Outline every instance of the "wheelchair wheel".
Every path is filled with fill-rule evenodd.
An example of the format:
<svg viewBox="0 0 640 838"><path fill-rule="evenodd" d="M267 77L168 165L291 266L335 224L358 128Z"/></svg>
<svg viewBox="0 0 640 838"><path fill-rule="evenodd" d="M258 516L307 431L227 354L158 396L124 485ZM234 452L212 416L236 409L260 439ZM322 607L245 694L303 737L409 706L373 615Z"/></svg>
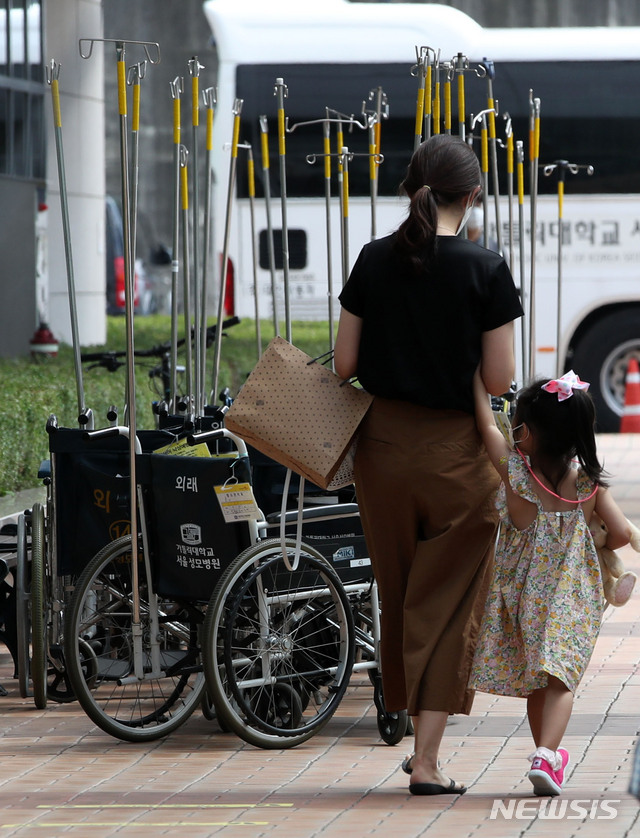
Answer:
<svg viewBox="0 0 640 838"><path fill-rule="evenodd" d="M394 712L389 712L385 709L382 687L382 679L380 675L377 675L374 682L374 701L377 712L377 724L380 735L384 742L389 745L396 745L404 738L407 733L408 721L409 718L406 710Z"/></svg>
<svg viewBox="0 0 640 838"><path fill-rule="evenodd" d="M216 709L207 689L205 689L201 701L201 710L204 717L207 721L215 721L217 717Z"/></svg>
<svg viewBox="0 0 640 838"><path fill-rule="evenodd" d="M130 534L111 542L92 559L79 578L65 615L64 657L72 689L86 713L104 731L122 740L136 742L154 740L171 732L185 721L201 701L205 686L198 637L205 614L196 605L150 594L141 547L138 553L138 585L140 604L140 625L134 625L134 599L132 593L132 547Z"/></svg>
<svg viewBox="0 0 640 838"><path fill-rule="evenodd" d="M34 503L32 510L31 530L32 534L31 589L31 645L32 649L31 670L34 703L39 710L47 707L47 638L48 634L47 613L47 592L45 558L45 522L43 506L39 503Z"/></svg>
<svg viewBox="0 0 640 838"><path fill-rule="evenodd" d="M221 718L213 701L207 689L205 689L201 701L201 710L204 718L208 721L216 721L221 733L229 733L230 729Z"/></svg>
<svg viewBox="0 0 640 838"><path fill-rule="evenodd" d="M30 695L29 682L30 659L29 655L30 635L29 598L29 564L27 534L27 523L25 514L19 514L17 528L17 552L15 581L17 642L17 673L20 697L26 698Z"/></svg>
<svg viewBox="0 0 640 838"><path fill-rule="evenodd" d="M337 708L347 687L353 664L355 642L352 616L349 601L337 574L319 553L304 544L298 568L292 572L285 567L279 539L269 539L248 548L229 566L219 581L209 603L205 623L203 656L208 687L217 709L220 721L247 742L261 748L288 748L306 741L327 723ZM292 554L296 545L287 541L287 550Z"/></svg>
<svg viewBox="0 0 640 838"><path fill-rule="evenodd" d="M47 677L47 694L48 700L58 703L69 703L77 700L66 667L63 649L59 643L49 646ZM78 646L82 670L86 681L92 683L97 674L97 659L92 647L84 641L78 640Z"/></svg>

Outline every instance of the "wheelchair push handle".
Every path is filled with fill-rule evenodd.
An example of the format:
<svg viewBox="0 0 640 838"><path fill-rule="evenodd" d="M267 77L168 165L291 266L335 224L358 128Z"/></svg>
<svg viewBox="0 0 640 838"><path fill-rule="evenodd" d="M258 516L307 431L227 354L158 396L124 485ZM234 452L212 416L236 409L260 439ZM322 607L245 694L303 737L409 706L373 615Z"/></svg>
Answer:
<svg viewBox="0 0 640 838"><path fill-rule="evenodd" d="M224 428L187 435L187 445L193 446L201 443L223 438L229 438L234 444L240 457L248 457L248 451L245 443L241 438Z"/></svg>
<svg viewBox="0 0 640 838"><path fill-rule="evenodd" d="M109 438L118 436L122 436L129 439L129 428L126 426L120 426L116 425L111 427L96 430L86 431L84 435L85 439L93 441L93 440ZM136 436L135 443L135 454L142 454L142 448L139 440Z"/></svg>

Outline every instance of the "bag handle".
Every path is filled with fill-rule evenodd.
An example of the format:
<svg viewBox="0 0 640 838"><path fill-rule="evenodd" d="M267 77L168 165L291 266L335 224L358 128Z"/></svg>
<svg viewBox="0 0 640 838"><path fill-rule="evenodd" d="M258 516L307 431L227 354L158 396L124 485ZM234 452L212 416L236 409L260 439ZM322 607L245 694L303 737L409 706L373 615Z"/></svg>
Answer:
<svg viewBox="0 0 640 838"><path fill-rule="evenodd" d="M328 364L333 362L334 354L334 350L332 349L312 359L307 362L307 366L318 362L325 366ZM347 384L353 385L358 379L356 375L342 380L339 386L342 387Z"/></svg>
<svg viewBox="0 0 640 838"><path fill-rule="evenodd" d="M296 523L295 546L293 563L290 562L286 544L286 536L285 532L286 522L287 501L292 470L287 469L284 485L280 519L280 535L281 551L285 565L290 572L295 571L298 567L301 553L302 533L305 477L300 476L297 518Z"/></svg>

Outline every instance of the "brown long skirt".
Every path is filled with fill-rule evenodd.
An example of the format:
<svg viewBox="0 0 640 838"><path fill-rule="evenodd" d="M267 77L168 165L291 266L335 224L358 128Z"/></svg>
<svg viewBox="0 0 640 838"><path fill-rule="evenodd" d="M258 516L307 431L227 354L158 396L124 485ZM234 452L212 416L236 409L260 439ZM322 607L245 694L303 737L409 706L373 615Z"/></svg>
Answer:
<svg viewBox="0 0 640 838"><path fill-rule="evenodd" d="M355 463L356 490L366 540L381 599L381 666L385 707L391 712L407 709L412 716L422 709L469 714L475 693L468 686L469 673L492 570L497 518L494 501L499 480L477 433L474 417L458 411L430 409L400 401L375 398L360 431Z"/></svg>

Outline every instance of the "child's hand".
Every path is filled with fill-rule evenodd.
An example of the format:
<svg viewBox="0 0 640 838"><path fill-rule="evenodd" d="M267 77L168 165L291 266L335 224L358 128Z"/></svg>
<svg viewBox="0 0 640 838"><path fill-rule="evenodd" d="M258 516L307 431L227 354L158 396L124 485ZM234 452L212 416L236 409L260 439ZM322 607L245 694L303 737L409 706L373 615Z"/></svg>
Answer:
<svg viewBox="0 0 640 838"><path fill-rule="evenodd" d="M479 366L474 375L473 384L475 407L476 424L492 463L504 481L508 483L507 462L511 447L496 422L496 418L491 406L489 394L483 382Z"/></svg>
<svg viewBox="0 0 640 838"><path fill-rule="evenodd" d="M481 376L479 365L474 373L473 382L473 388L475 407L476 423L481 434L483 434L483 427L487 424L495 424L488 393Z"/></svg>

